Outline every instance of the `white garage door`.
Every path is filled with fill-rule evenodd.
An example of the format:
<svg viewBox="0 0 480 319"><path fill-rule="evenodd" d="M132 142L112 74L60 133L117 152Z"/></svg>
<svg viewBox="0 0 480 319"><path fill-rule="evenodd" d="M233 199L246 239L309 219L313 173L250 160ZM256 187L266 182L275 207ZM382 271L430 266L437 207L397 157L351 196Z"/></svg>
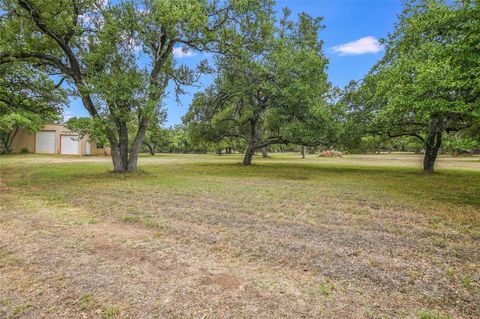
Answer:
<svg viewBox="0 0 480 319"><path fill-rule="evenodd" d="M67 136L63 135L65 136L61 136L61 154L77 155L79 147L78 146L79 141L78 140L78 136Z"/></svg>
<svg viewBox="0 0 480 319"><path fill-rule="evenodd" d="M51 154L55 153L55 132L42 131L37 133L36 134L36 139L35 152L38 153L46 153Z"/></svg>

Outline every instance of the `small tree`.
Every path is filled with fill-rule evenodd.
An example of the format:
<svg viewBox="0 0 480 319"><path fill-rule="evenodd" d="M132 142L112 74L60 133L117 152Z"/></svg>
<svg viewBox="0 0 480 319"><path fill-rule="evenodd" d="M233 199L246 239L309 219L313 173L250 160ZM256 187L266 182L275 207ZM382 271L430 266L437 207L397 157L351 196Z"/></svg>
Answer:
<svg viewBox="0 0 480 319"><path fill-rule="evenodd" d="M476 148L480 147L480 142L477 140L471 137L467 134L464 134L457 132L448 135L444 142L444 148L449 151L455 156L457 156L463 152L471 152Z"/></svg>
<svg viewBox="0 0 480 319"><path fill-rule="evenodd" d="M171 143L171 138L172 138L171 134L169 130L160 126L159 124L155 124L150 126L147 132L144 143L148 150L153 157L156 153L156 152L161 151L168 148Z"/></svg>

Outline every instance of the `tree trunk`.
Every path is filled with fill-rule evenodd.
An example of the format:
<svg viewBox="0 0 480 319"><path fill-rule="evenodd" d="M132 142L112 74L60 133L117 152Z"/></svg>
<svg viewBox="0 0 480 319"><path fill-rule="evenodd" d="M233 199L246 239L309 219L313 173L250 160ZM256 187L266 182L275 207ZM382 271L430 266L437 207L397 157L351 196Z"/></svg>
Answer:
<svg viewBox="0 0 480 319"><path fill-rule="evenodd" d="M9 152L8 146L7 146L5 142L2 141L2 146L0 150L0 153L4 154L8 154Z"/></svg>
<svg viewBox="0 0 480 319"><path fill-rule="evenodd" d="M133 140L131 149L129 151L129 147L128 131L126 123L118 121L117 124L119 140L118 142L114 136L108 136L110 142L112 159L114 167L114 173L136 172L137 168L137 163L140 150L145 138L148 122L148 120L144 118L140 123L135 139Z"/></svg>
<svg viewBox="0 0 480 319"><path fill-rule="evenodd" d="M130 172L134 172L137 170L137 166L138 156L147 131L148 124L148 120L144 117L140 122L138 130L134 140L132 144L132 146L129 157L128 158L127 167L127 171ZM128 138L127 140L127 150L128 148Z"/></svg>
<svg viewBox="0 0 480 319"><path fill-rule="evenodd" d="M242 165L243 164L245 166L251 165L253 156L255 151L254 147L248 146L245 153L245 154Z"/></svg>
<svg viewBox="0 0 480 319"><path fill-rule="evenodd" d="M126 172L127 166L126 168L126 163L124 162L120 152L120 148L116 141L110 142L112 160L114 167L114 172L117 173L122 173Z"/></svg>
<svg viewBox="0 0 480 319"><path fill-rule="evenodd" d="M423 164L423 169L424 173L434 173L434 168L435 162L437 158L439 149L440 149L442 142L442 132L432 132L427 138L425 142L425 152Z"/></svg>
<svg viewBox="0 0 480 319"><path fill-rule="evenodd" d="M15 129L7 133L3 136L2 137L2 146L3 150L0 149L0 153L2 152L7 154L12 152L12 146L13 140L17 134L19 130L19 129L17 126Z"/></svg>
<svg viewBox="0 0 480 319"><path fill-rule="evenodd" d="M155 155L155 151L153 146L149 143L145 142L143 142L144 146L145 144L149 150L150 154L153 156Z"/></svg>
<svg viewBox="0 0 480 319"><path fill-rule="evenodd" d="M301 153L302 159L305 159L305 147L303 144L301 147Z"/></svg>
<svg viewBox="0 0 480 319"><path fill-rule="evenodd" d="M263 147L262 148L262 157L264 158L268 158L268 151L267 146Z"/></svg>
<svg viewBox="0 0 480 319"><path fill-rule="evenodd" d="M246 166L251 165L253 157L257 148L256 146L258 141L258 135L257 120L252 118L249 122L250 125L249 130L249 134L247 144L248 144L243 161L243 165Z"/></svg>
<svg viewBox="0 0 480 319"><path fill-rule="evenodd" d="M119 144L118 142L120 157L121 158L123 165L123 172L127 172L128 158L128 141L129 143L128 135L128 131L127 124L123 122L119 122L118 126Z"/></svg>
<svg viewBox="0 0 480 319"><path fill-rule="evenodd" d="M2 148L0 149L0 153L9 153L10 149L10 146L8 140L8 135L4 135L6 136L2 136L1 140Z"/></svg>
<svg viewBox="0 0 480 319"><path fill-rule="evenodd" d="M425 173L434 173L434 166L436 158L436 154L433 154L433 152L426 149L423 164L423 169Z"/></svg>

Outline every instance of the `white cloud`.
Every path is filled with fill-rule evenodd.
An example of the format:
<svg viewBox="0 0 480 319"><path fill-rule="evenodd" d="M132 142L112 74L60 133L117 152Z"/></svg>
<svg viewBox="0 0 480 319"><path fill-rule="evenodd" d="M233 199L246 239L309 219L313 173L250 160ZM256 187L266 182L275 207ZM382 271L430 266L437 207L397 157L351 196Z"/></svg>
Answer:
<svg viewBox="0 0 480 319"><path fill-rule="evenodd" d="M75 115L74 116L73 112L69 111L64 111L62 115L63 115L63 121L66 122L70 119L74 117Z"/></svg>
<svg viewBox="0 0 480 319"><path fill-rule="evenodd" d="M382 50L382 46L376 38L372 36L368 36L346 43L342 44L332 47L332 51L340 55L360 55L364 54L377 53Z"/></svg>
<svg viewBox="0 0 480 319"><path fill-rule="evenodd" d="M181 58L191 57L196 55L196 53L191 51L189 51L184 48L180 47L177 47L173 49L173 52L174 56L180 59Z"/></svg>

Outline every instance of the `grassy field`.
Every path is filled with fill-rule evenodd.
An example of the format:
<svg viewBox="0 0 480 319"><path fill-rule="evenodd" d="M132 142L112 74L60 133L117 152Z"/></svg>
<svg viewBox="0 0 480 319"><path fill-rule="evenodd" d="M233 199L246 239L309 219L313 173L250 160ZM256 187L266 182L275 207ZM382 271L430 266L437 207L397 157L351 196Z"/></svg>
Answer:
<svg viewBox="0 0 480 319"><path fill-rule="evenodd" d="M339 159L309 158L302 161L297 153L254 159L255 166L241 167L241 156L185 155L141 156L139 174L113 175L109 157L0 156L0 318L415 318L428 319L480 317L480 161L478 157L440 158L437 174L430 176L421 173L419 156L394 154L348 156Z"/></svg>

